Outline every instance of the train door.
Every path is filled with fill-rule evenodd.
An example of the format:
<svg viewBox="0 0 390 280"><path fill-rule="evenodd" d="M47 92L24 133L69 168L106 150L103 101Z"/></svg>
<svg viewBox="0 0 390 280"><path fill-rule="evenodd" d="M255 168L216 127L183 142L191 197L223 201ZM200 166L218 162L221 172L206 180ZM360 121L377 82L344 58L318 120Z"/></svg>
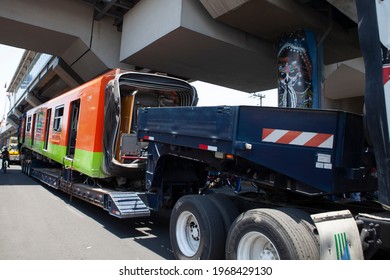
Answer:
<svg viewBox="0 0 390 280"><path fill-rule="evenodd" d="M32 116L28 116L27 118L26 129L26 133L28 137L28 143L30 146L31 142L31 126Z"/></svg>
<svg viewBox="0 0 390 280"><path fill-rule="evenodd" d="M71 113L68 132L69 132L68 136L67 155L68 156L73 157L75 152L76 141L79 116L80 103L80 99L76 100L71 103Z"/></svg>
<svg viewBox="0 0 390 280"><path fill-rule="evenodd" d="M33 146L35 137L35 133L36 121L36 115L38 114L34 113L33 116L32 122L31 135L31 146Z"/></svg>
<svg viewBox="0 0 390 280"><path fill-rule="evenodd" d="M51 113L51 109L48 109L46 112L45 130L44 141L44 149L47 150L48 146L49 135L50 125Z"/></svg>
<svg viewBox="0 0 390 280"><path fill-rule="evenodd" d="M26 128L26 117L25 114L22 118L21 122L20 127L19 142L24 144L25 140Z"/></svg>
<svg viewBox="0 0 390 280"><path fill-rule="evenodd" d="M132 118L134 106L134 94L130 94L132 95L125 95L121 96L121 115L120 117L121 119L117 143L116 146L116 158L118 161L122 161L122 154L124 151L125 147L124 138L126 139L130 139L132 138L136 139L136 136L135 138L130 135L131 132ZM135 141L130 141L132 142L132 146L135 145ZM135 136L134 134L133 132L133 136Z"/></svg>

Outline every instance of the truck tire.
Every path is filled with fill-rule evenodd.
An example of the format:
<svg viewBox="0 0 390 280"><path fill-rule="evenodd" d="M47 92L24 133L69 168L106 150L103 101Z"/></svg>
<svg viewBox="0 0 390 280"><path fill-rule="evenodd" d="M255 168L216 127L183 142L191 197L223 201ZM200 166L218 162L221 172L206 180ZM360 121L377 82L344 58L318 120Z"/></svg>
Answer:
<svg viewBox="0 0 390 280"><path fill-rule="evenodd" d="M283 210L269 209L253 209L241 214L234 222L228 234L226 245L226 259L232 260L237 259L243 260L248 259L288 260L296 260L319 259L319 247L314 238L310 236L308 229L297 219L295 215L291 216Z"/></svg>
<svg viewBox="0 0 390 280"><path fill-rule="evenodd" d="M21 163L21 165L22 173L25 174L26 174L26 164L23 160Z"/></svg>
<svg viewBox="0 0 390 280"><path fill-rule="evenodd" d="M27 163L26 169L26 173L30 178L31 176L31 163Z"/></svg>
<svg viewBox="0 0 390 280"><path fill-rule="evenodd" d="M213 193L205 196L211 200L214 205L218 208L220 214L224 225L225 231L225 239L227 235L230 228L230 227L239 214L240 214L235 204L229 198L227 195L220 193Z"/></svg>
<svg viewBox="0 0 390 280"><path fill-rule="evenodd" d="M312 246L312 250L315 255L316 253L315 259L319 259L320 257L320 252L319 248L320 244L319 236L315 226L310 216L310 214L302 210L294 208L282 208L278 210L280 210L290 216L306 230L311 241L307 243L308 246Z"/></svg>
<svg viewBox="0 0 390 280"><path fill-rule="evenodd" d="M180 260L194 260L223 259L224 253L225 240L221 236L225 235L222 219L217 207L207 197L200 195L186 195L179 199L175 205L171 214L170 225L170 236L171 244L175 257Z"/></svg>

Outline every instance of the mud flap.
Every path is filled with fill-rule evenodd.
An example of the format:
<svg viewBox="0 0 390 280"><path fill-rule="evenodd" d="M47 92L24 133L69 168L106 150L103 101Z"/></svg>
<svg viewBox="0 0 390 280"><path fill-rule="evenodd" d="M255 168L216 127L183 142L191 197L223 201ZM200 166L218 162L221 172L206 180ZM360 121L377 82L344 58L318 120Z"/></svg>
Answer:
<svg viewBox="0 0 390 280"><path fill-rule="evenodd" d="M361 243L359 231L355 220L352 215L347 209L343 211L329 212L311 215L312 219L316 226L320 237L320 259L325 260L362 260L364 259L362 246Z"/></svg>

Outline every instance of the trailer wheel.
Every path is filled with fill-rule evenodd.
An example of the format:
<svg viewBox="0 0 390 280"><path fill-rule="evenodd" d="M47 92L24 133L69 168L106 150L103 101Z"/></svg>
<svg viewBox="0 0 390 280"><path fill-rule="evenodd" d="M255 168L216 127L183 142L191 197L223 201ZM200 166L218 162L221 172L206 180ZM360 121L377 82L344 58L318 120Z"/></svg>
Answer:
<svg viewBox="0 0 390 280"><path fill-rule="evenodd" d="M317 255L315 259L319 259L320 257L320 252L319 248L320 244L319 236L315 226L310 216L310 214L302 210L294 208L281 208L280 210L287 214L294 219L297 223L301 224L308 233L308 237L313 241L306 243L311 246L312 246L312 249L313 253Z"/></svg>
<svg viewBox="0 0 390 280"><path fill-rule="evenodd" d="M175 205L171 215L170 226L170 235L171 243L174 254L177 259L185 260L210 259L222 259L223 257L225 243L223 238L220 237L225 235L224 226L220 214L217 208L207 197L199 195L186 195L179 199Z"/></svg>
<svg viewBox="0 0 390 280"><path fill-rule="evenodd" d="M27 163L26 168L26 173L30 178L31 174L31 163Z"/></svg>
<svg viewBox="0 0 390 280"><path fill-rule="evenodd" d="M213 194L206 195L218 209L220 214L221 215L225 230L225 239L227 235L230 228L230 227L239 214L240 214L235 204L230 200L228 196L222 193L211 193Z"/></svg>
<svg viewBox="0 0 390 280"><path fill-rule="evenodd" d="M27 175L28 173L28 164L29 163L25 162L23 164L23 173Z"/></svg>
<svg viewBox="0 0 390 280"><path fill-rule="evenodd" d="M319 259L319 247L316 243L305 226L282 210L270 209L253 209L243 213L236 219L231 228L227 237L226 254L226 259L237 259L241 260L250 259L287 260Z"/></svg>

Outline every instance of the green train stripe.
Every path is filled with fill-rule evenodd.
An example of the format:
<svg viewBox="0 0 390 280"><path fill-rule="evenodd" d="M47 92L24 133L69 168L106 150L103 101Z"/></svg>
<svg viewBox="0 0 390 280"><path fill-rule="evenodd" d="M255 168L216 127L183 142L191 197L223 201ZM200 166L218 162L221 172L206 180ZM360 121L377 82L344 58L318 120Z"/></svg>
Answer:
<svg viewBox="0 0 390 280"><path fill-rule="evenodd" d="M96 178L103 178L107 177L102 171L103 156L103 152L91 152L79 149L76 149L73 159L73 162L66 159L66 153L67 147L51 143L48 144L47 150L43 149L44 145L43 141L34 140L33 146L31 146L31 139L26 139L27 144L25 146L44 156L53 160L65 166L72 167L76 170L91 177Z"/></svg>
<svg viewBox="0 0 390 280"><path fill-rule="evenodd" d="M103 153L101 152L90 152L83 150L77 149L75 150L74 163L74 168L82 173L94 178L103 178L105 177L101 169L101 166L103 162Z"/></svg>

